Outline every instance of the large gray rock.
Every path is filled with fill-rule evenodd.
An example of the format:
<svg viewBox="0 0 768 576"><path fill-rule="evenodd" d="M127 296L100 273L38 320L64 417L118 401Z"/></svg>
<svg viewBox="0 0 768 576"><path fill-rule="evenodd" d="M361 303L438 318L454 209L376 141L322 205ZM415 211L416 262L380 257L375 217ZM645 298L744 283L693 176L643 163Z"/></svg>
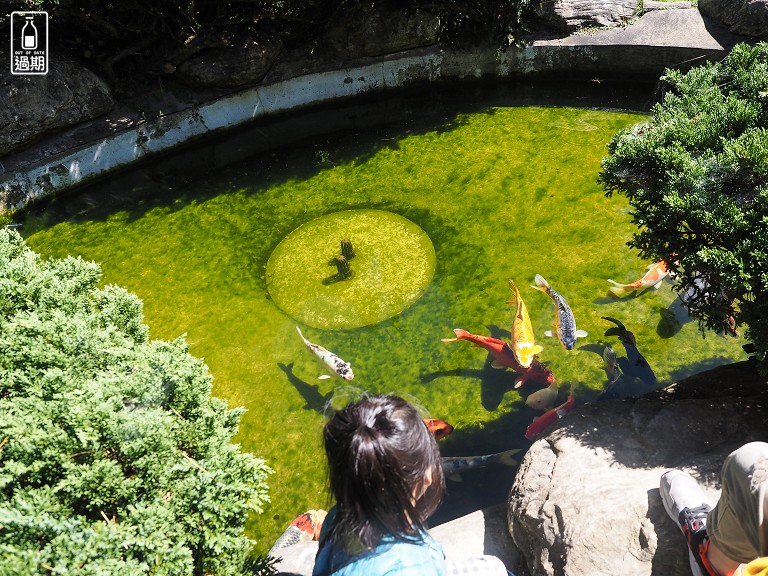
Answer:
<svg viewBox="0 0 768 576"><path fill-rule="evenodd" d="M752 363L744 362L710 371L642 398L589 403L566 415L549 435L535 442L524 458L510 493L508 514L510 534L524 561L520 573L577 576L581 575L690 576L686 547L678 527L668 517L659 498L658 486L661 473L670 468L683 468L699 479L714 503L719 495L719 473L724 457L738 446L755 439L765 439L767 431L760 405L766 400L768 385L754 370Z"/></svg>
<svg viewBox="0 0 768 576"><path fill-rule="evenodd" d="M225 48L212 48L201 51L180 64L175 71L175 77L190 87L230 87L254 85L260 82L268 72L282 51L283 46L282 41L276 34L262 33L257 36L246 36L238 38Z"/></svg>
<svg viewBox="0 0 768 576"><path fill-rule="evenodd" d="M732 33L758 37L768 37L768 0L699 0L698 6L701 13L727 26Z"/></svg>
<svg viewBox="0 0 768 576"><path fill-rule="evenodd" d="M540 2L536 4L535 14L544 24L557 30L572 32L583 28L594 27L616 26L626 24L636 13L638 4L636 0L556 0L549 2Z"/></svg>
<svg viewBox="0 0 768 576"><path fill-rule="evenodd" d="M97 117L110 111L114 106L114 101L107 83L88 69L72 61L53 58L49 61L49 71L47 75L19 76L0 74L0 156L19 150L53 132L77 123Z"/></svg>
<svg viewBox="0 0 768 576"><path fill-rule="evenodd" d="M362 2L346 6L337 12L324 31L324 40L337 54L347 59L352 59L367 56L377 56L434 44L440 39L441 25L438 17L425 11L408 12L387 10L378 3Z"/></svg>

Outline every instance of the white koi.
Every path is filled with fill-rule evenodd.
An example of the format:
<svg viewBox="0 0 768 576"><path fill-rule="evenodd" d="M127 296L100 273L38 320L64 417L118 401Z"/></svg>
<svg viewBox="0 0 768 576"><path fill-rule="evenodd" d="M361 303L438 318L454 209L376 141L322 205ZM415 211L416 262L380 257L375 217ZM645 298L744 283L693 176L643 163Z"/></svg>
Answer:
<svg viewBox="0 0 768 576"><path fill-rule="evenodd" d="M544 411L548 410L553 406L558 394L558 386L554 381L549 387L535 391L526 398L525 404L534 409Z"/></svg>
<svg viewBox="0 0 768 576"><path fill-rule="evenodd" d="M311 342L304 337L298 326L296 326L298 332L307 348L315 354L331 371L333 375L347 381L353 380L354 376L350 363L346 362L336 355L323 347ZM320 379L326 379L332 377L326 373L318 377Z"/></svg>

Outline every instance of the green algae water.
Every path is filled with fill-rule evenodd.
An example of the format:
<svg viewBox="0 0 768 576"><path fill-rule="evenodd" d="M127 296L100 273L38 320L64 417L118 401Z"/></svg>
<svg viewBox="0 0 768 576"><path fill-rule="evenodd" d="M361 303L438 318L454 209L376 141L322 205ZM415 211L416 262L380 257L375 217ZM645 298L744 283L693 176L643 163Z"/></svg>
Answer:
<svg viewBox="0 0 768 576"><path fill-rule="evenodd" d="M465 341L443 342L458 327L480 334L509 339L513 313L508 279L514 279L526 304L538 344L545 348L538 358L552 370L560 387L558 405L572 392L578 404L595 400L608 384L601 353L610 343L622 358L624 350L603 316L616 318L635 334L637 345L662 383L744 358L741 339L701 332L687 317L670 284L622 299L611 296L607 279L628 283L642 277L648 264L625 246L635 230L624 198L606 198L596 180L608 141L619 128L644 120L643 114L572 107L521 106L496 100L492 104L458 103L423 115L397 116L398 123L322 136L190 178L157 175L148 167L39 207L18 219L30 246L47 258L75 255L102 263L103 282L122 285L142 298L152 338L173 339L185 333L193 354L205 359L214 377L214 394L247 409L236 442L267 461L276 473L270 478L271 502L263 514L249 520L248 531L264 553L295 516L308 509L329 507L321 432L327 409L367 392L400 394L418 405L426 415L448 421L456 430L440 444L445 456L486 454L531 445L523 434L537 413L524 400L540 387L529 383L515 390L513 372L493 369L487 353ZM303 288L285 290L300 301L278 307L270 292L270 257L292 258L282 243L310 222L356 211L377 211L408 222L426 235L433 259L426 283L416 287L407 303L348 324L322 324L302 315L302 300L336 287L321 280L334 272L327 262L347 230L332 228L323 233L330 248L315 249L317 261L287 270ZM467 474L464 482L449 481L447 502L437 519L448 519L475 507L504 501L515 470L498 466ZM579 328L590 333L569 352L543 333L554 326L555 308L548 296L529 287L539 273L571 304ZM301 341L296 326L312 341L325 347L353 365L354 381L317 378L327 372ZM364 260L367 237L351 241ZM317 264L322 270L314 280L305 271ZM369 302L372 309L381 305L378 295Z"/></svg>

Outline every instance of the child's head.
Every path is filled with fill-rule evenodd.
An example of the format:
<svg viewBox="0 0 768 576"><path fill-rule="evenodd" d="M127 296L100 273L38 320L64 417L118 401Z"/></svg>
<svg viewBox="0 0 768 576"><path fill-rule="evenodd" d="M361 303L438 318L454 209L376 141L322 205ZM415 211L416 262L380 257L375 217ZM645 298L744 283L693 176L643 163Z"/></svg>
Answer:
<svg viewBox="0 0 768 576"><path fill-rule="evenodd" d="M337 516L334 523L333 536L356 536L364 546L374 546L382 535L387 534L403 537L417 529L424 529L424 523L440 504L445 488L440 455L435 439L414 407L400 397L386 395L365 397L337 412L324 428L324 442L329 465L330 487L336 500Z"/></svg>

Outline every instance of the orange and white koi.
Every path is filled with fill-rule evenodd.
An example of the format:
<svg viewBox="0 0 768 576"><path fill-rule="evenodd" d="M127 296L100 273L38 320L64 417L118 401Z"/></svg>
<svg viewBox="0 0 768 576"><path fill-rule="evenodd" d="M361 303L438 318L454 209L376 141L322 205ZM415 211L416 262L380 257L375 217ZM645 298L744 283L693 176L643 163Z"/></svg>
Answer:
<svg viewBox="0 0 768 576"><path fill-rule="evenodd" d="M516 304L516 311L511 330L512 340L511 347L519 364L524 368L529 368L534 360L535 355L540 353L543 349L543 347L534 343L534 334L526 307L514 282L510 279L508 283L514 294L513 299L508 301L507 304Z"/></svg>
<svg viewBox="0 0 768 576"><path fill-rule="evenodd" d="M570 394L566 402L557 407L551 409L539 417L535 418L526 430L525 437L530 440L536 437L552 424L564 416L574 408L575 404L575 398Z"/></svg>
<svg viewBox="0 0 768 576"><path fill-rule="evenodd" d="M545 293L552 299L555 304L556 310L556 319L555 324L558 338L562 346L567 350L571 350L574 348L577 338L589 336L585 330L576 330L576 323L574 315L570 307L564 298L552 288L546 280L540 275L536 273L535 280L536 285L532 287ZM554 335L548 330L545 335L550 337Z"/></svg>
<svg viewBox="0 0 768 576"><path fill-rule="evenodd" d="M614 285L609 288L611 292L618 297L623 297L635 291L649 288L652 286L657 290L661 285L663 280L670 274L665 261L660 261L648 266L648 270L642 278L629 284L621 284L610 279L607 281Z"/></svg>

